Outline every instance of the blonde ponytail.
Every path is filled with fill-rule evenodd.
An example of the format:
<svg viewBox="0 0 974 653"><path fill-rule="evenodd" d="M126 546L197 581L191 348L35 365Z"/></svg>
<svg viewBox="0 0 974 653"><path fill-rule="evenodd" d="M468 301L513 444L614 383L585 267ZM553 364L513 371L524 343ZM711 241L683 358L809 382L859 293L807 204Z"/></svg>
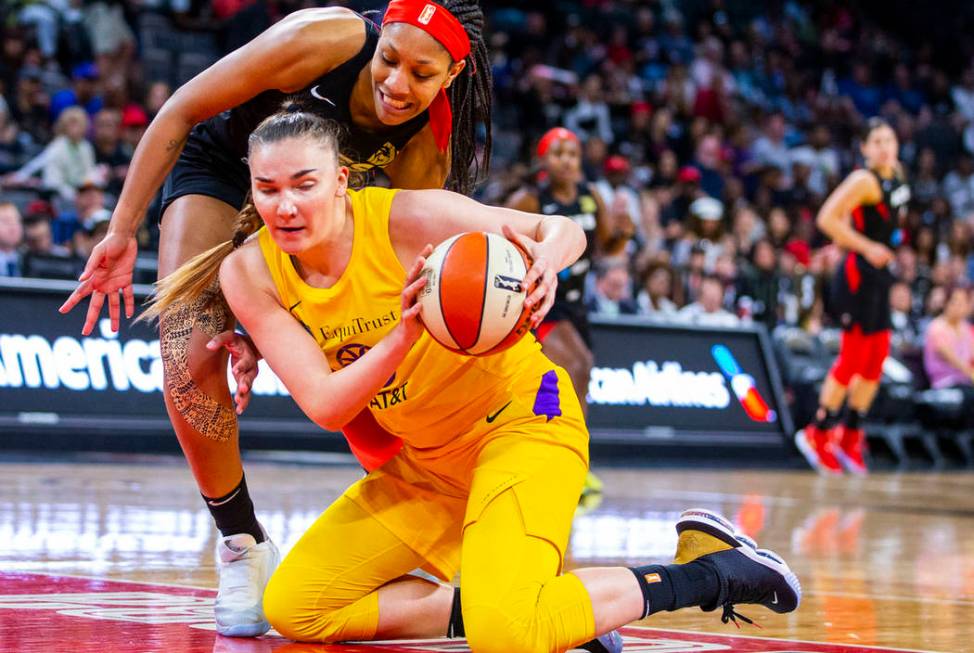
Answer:
<svg viewBox="0 0 974 653"><path fill-rule="evenodd" d="M218 285L217 278L220 266L225 258L246 241L248 237L259 230L263 222L248 196L248 201L238 214L235 221L233 238L218 245L192 258L166 277L156 282L154 293L147 303L147 307L138 319L148 321L160 318L168 309L177 304L190 304L207 295L205 305L209 305L216 301L224 301Z"/></svg>

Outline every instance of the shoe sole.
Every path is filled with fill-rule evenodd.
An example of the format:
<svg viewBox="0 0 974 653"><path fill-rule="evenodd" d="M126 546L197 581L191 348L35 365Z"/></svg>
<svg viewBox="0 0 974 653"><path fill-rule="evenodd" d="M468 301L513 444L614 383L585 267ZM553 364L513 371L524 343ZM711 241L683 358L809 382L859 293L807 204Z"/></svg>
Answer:
<svg viewBox="0 0 974 653"><path fill-rule="evenodd" d="M782 601L776 596L776 602L765 606L775 612L784 613L794 611L800 605L802 594L801 583L782 557L770 550L757 548L755 541L748 536L737 532L732 522L718 513L705 509L689 509L682 513L676 525L676 529L679 534L688 529L697 530L708 534L722 541L750 559L782 576L794 594L793 601Z"/></svg>
<svg viewBox="0 0 974 653"><path fill-rule="evenodd" d="M229 626L222 626L218 624L216 630L220 635L230 637L257 637L267 633L270 629L270 625L267 621L256 624L244 624Z"/></svg>
<svg viewBox="0 0 974 653"><path fill-rule="evenodd" d="M687 509L682 513L676 524L676 530L678 534L689 529L697 530L708 534L720 540L733 548L738 548L747 543L739 539L734 524L718 513L705 509ZM748 539L747 536L741 536Z"/></svg>
<svg viewBox="0 0 974 653"><path fill-rule="evenodd" d="M840 448L835 455L846 472L860 476L864 476L868 475L868 468L856 462Z"/></svg>
<svg viewBox="0 0 974 653"><path fill-rule="evenodd" d="M842 473L840 470L832 470L825 466L821 461L817 453L808 442L805 436L805 430L802 429L795 433L794 439L796 446L803 455L812 469L823 475L838 476Z"/></svg>

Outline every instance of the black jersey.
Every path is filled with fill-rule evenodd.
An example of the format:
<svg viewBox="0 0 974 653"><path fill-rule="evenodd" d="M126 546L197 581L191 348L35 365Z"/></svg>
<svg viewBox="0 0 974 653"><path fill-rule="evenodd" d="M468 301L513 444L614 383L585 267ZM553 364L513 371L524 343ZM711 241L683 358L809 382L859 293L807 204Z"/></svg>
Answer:
<svg viewBox="0 0 974 653"><path fill-rule="evenodd" d="M858 326L866 334L889 329L891 325L889 301L889 291L894 278L888 268L875 268L861 253L849 252L836 274L833 288L836 316L845 330ZM883 198L876 204L858 206L852 212L852 228L872 240L894 249L899 243L899 227L901 216L905 214L910 197L910 188L900 176L885 179L871 170L879 183Z"/></svg>
<svg viewBox="0 0 974 653"><path fill-rule="evenodd" d="M363 17L366 28L365 44L357 54L296 93L287 94L277 90L265 91L241 105L212 117L199 125L198 130L214 145L238 161L246 158L248 137L263 119L279 110L287 98L296 97L304 109L342 124L346 130L341 143L341 163L354 171L362 172L389 164L412 137L428 123L428 115L426 111L402 124L375 132L364 130L353 124L349 107L353 87L362 69L368 65L375 51L379 36L379 28L371 21Z"/></svg>
<svg viewBox="0 0 974 653"><path fill-rule="evenodd" d="M559 273L556 297L556 304L569 304L584 307L585 278L591 267L596 238L597 218L597 203L588 185L579 183L576 188L576 199L568 204L561 203L553 196L549 185L543 185L539 190L538 198L541 213L545 215L562 215L574 221L585 233L587 241L585 250L575 263Z"/></svg>

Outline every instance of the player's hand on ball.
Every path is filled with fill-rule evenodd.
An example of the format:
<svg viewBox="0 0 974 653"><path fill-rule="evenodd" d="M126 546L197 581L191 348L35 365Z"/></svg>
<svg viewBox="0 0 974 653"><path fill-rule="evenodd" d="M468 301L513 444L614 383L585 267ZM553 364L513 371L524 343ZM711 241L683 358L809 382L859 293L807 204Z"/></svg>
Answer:
<svg viewBox="0 0 974 653"><path fill-rule="evenodd" d="M419 338L424 329L420 316L421 305L417 302L420 291L426 286L427 278L421 273L426 264L426 260L433 250L433 245L427 244L422 251L408 272L404 288L401 294L401 316L400 325L407 342L411 345Z"/></svg>
<svg viewBox="0 0 974 653"><path fill-rule="evenodd" d="M533 312L528 328L534 329L540 324L554 303L557 284L557 272L551 262L558 259L549 252L550 245L536 241L515 231L507 225L503 225L502 232L504 236L524 249L527 253L531 261L531 266L524 279L523 284L528 294L524 305Z"/></svg>
<svg viewBox="0 0 974 653"><path fill-rule="evenodd" d="M239 415L243 413L249 403L253 382L259 372L258 363L260 356L250 337L231 331L225 331L220 333L208 342L206 346L211 351L216 351L222 348L226 349L230 354L231 372L237 385L234 397L236 412Z"/></svg>

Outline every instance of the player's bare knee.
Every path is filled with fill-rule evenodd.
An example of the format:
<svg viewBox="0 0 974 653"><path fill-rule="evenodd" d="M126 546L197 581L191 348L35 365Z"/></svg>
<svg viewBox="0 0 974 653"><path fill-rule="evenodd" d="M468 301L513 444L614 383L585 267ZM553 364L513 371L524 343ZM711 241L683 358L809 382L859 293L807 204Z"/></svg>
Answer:
<svg viewBox="0 0 974 653"><path fill-rule="evenodd" d="M232 317L221 300L214 301L213 295L209 293L189 304L177 304L165 312L160 320L160 350L163 366L166 394L180 416L194 429L206 438L222 441L230 439L236 431L236 419L226 386L225 364L222 353L214 354L205 349L205 343L232 323Z"/></svg>

